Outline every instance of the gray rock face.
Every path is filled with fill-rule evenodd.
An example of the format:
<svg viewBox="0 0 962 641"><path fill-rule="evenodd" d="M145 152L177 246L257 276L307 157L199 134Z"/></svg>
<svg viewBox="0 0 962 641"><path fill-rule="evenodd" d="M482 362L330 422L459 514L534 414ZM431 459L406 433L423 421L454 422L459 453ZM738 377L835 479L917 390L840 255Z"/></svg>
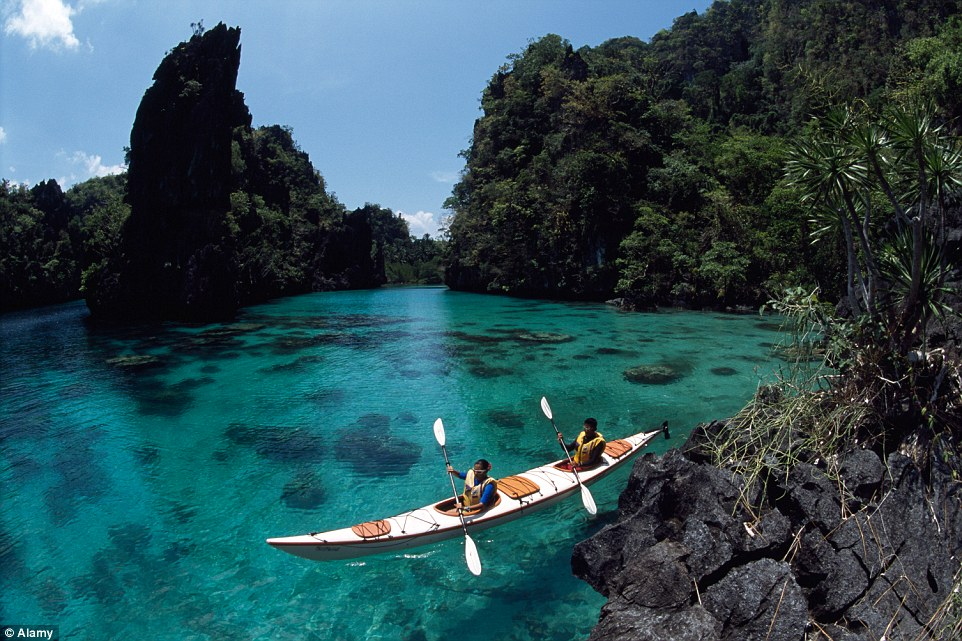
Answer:
<svg viewBox="0 0 962 641"><path fill-rule="evenodd" d="M842 463L838 479L831 479L818 467L800 463L768 491L759 511L749 512L741 499L743 482L738 476L673 450L661 457L648 455L637 461L619 503L619 520L576 546L572 560L573 572L608 597L591 641L634 639L644 640L735 639L799 640L815 630L834 639L914 639L949 594L960 566L959 549L962 544L962 485L950 476L927 483L910 459L894 453L884 464L872 451L853 452Z"/></svg>

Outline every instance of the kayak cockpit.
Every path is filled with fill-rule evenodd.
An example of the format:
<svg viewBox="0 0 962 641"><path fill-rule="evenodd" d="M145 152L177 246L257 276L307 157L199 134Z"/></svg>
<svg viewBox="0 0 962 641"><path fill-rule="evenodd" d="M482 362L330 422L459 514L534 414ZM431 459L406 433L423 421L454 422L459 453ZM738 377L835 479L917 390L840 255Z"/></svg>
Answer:
<svg viewBox="0 0 962 641"><path fill-rule="evenodd" d="M457 517L459 514L456 504L456 499L453 497L437 503L433 506L436 511L447 516ZM471 511L465 510L464 516L473 516L484 513L486 510ZM501 500L501 496L497 495L494 505L486 509L491 509L499 505Z"/></svg>

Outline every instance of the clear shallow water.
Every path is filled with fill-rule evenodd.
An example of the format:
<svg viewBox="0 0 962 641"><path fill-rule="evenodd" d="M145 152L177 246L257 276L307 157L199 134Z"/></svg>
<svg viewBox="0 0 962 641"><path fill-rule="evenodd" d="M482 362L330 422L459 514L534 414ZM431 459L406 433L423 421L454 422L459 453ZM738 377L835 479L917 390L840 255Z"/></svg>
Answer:
<svg viewBox="0 0 962 641"><path fill-rule="evenodd" d="M465 568L462 538L398 554L322 564L299 559L267 547L264 538L343 527L426 504L451 492L431 424L443 417L452 464L463 468L481 456L493 460L495 478L522 471L562 455L538 402L546 394L560 428L572 438L586 415L597 416L601 433L612 439L671 421L673 440L658 439L648 452L680 445L694 424L735 413L778 362L769 357L777 328L759 317L695 313L626 314L604 305L552 303L457 293L435 287L306 295L247 309L235 323L199 326L162 325L124 330L89 329L82 303L0 316L0 624L57 624L64 639L569 639L586 638L605 599L570 574L571 547L613 520L627 468L592 486L600 516L589 520L578 499L474 536L485 571L476 579ZM642 384L625 381L624 370L642 364L669 365L680 377L669 384Z"/></svg>

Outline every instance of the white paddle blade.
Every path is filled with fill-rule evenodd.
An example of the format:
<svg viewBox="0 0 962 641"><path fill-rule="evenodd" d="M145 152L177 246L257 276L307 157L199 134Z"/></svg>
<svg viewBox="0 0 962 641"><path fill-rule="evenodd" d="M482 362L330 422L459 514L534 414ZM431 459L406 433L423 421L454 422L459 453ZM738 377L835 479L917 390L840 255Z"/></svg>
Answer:
<svg viewBox="0 0 962 641"><path fill-rule="evenodd" d="M581 487L581 493L584 506L588 512L592 516L597 514L597 507L592 495L586 486L582 484Z"/></svg>
<svg viewBox="0 0 962 641"><path fill-rule="evenodd" d="M546 397L542 397L541 402L541 406L542 410L545 415L549 420L553 420L552 412L547 400Z"/></svg>
<svg viewBox="0 0 962 641"><path fill-rule="evenodd" d="M445 433L443 424L441 418L437 418L435 422L433 428L435 437L440 446L443 447L445 446Z"/></svg>
<svg viewBox="0 0 962 641"><path fill-rule="evenodd" d="M472 538L466 534L465 537L465 554L466 560L469 570L473 575L478 576L481 574L482 570L480 558L475 544Z"/></svg>

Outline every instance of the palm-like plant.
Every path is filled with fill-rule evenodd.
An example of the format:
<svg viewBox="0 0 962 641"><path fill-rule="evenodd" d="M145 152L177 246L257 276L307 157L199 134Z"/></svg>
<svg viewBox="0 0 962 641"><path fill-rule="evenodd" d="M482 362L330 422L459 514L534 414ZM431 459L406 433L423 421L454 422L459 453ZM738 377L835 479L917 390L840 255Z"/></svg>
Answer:
<svg viewBox="0 0 962 641"><path fill-rule="evenodd" d="M837 228L844 236L848 258L848 294L853 311L879 321L886 319L889 336L902 355L913 348L912 342L925 333L919 331L942 296L948 268L940 250L945 241L945 214L950 193L962 187L962 154L958 141L949 137L924 108L892 108L879 120L852 109L835 109L818 122L810 135L793 146L785 175L809 204L822 232ZM909 233L910 246L901 234L886 255L884 274L877 257L883 246L892 243L892 231ZM884 298L884 310L878 302Z"/></svg>
<svg viewBox="0 0 962 641"><path fill-rule="evenodd" d="M836 228L841 231L845 242L847 255L847 292L850 304L855 311L870 311L874 304L874 257L866 237L868 221L858 213L862 203L859 195L868 180L868 167L856 149L846 138L853 125L853 114L848 110L837 110L830 113L809 137L796 142L790 150L786 171L787 178L801 193L803 202L810 206L818 236ZM869 266L868 272L860 268L862 264Z"/></svg>
<svg viewBox="0 0 962 641"><path fill-rule="evenodd" d="M946 279L950 269L944 256L946 210L962 188L962 153L957 139L953 139L921 108L892 108L879 118L854 109L836 110L814 124L807 135L791 149L785 177L807 203L822 232L837 232L844 238L848 261L848 296L854 319L826 318L823 327L838 376L831 380L838 403L860 411L873 406L878 419L864 422L852 432L866 438L905 434L924 417L949 416L958 403L958 386L943 383L950 379L957 382L956 367L939 356L929 359L927 327L931 319L945 313Z"/></svg>

